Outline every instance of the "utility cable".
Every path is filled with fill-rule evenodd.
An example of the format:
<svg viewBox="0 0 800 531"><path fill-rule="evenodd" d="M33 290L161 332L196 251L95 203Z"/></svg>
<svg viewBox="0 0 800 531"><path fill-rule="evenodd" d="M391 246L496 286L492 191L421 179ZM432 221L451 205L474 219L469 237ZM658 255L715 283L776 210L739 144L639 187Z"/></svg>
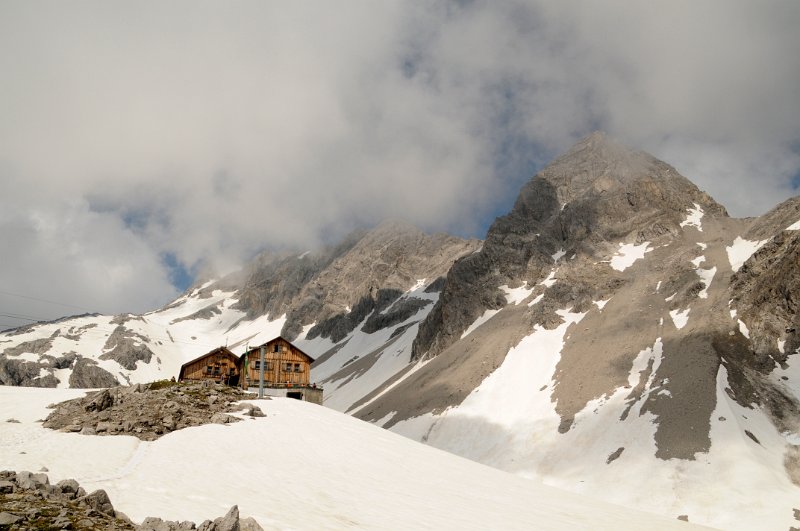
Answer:
<svg viewBox="0 0 800 531"><path fill-rule="evenodd" d="M14 293L3 290L0 290L0 294L12 296L30 300L52 304L65 307L69 307L83 310L91 313L95 311L95 310L80 306L71 304L67 304L55 301Z"/></svg>

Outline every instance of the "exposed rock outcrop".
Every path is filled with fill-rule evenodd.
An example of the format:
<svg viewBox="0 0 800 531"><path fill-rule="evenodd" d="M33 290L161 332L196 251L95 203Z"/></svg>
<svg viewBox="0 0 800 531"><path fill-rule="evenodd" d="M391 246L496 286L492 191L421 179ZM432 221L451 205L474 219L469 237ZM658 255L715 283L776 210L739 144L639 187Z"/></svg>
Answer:
<svg viewBox="0 0 800 531"><path fill-rule="evenodd" d="M0 471L0 528L10 531L36 529L64 529L162 531L196 530L203 531L263 531L262 527L252 518L240 519L238 507L234 505L227 514L212 521L208 520L199 525L188 521L179 522L165 521L159 518L147 517L141 525L135 524L125 515L115 509L105 490L98 490L88 493L74 480L70 479L51 485L47 474L26 472Z"/></svg>
<svg viewBox="0 0 800 531"><path fill-rule="evenodd" d="M188 384L163 381L149 384L107 389L54 405L54 410L45 420L43 425L51 429L95 435L132 435L143 440L154 440L167 433L188 427L212 423L225 424L242 420L227 413L243 412L252 418L265 416L258 407L248 404L236 406L236 402L254 397L236 388L215 384L196 383Z"/></svg>
<svg viewBox="0 0 800 531"><path fill-rule="evenodd" d="M288 319L281 334L288 339L294 339L304 326L317 323L309 333L309 337L329 337L335 342L340 340L374 311L380 312L418 281L445 276L455 260L476 250L481 244L476 240L465 240L444 234L429 235L406 223L391 221L383 223L369 232L356 232L339 245L321 252L298 255L263 255L250 267L244 286L237 293L239 300L236 306L252 315L268 314L275 316L286 314Z"/></svg>
<svg viewBox="0 0 800 531"><path fill-rule="evenodd" d="M109 359L117 361L121 366L129 370L135 370L138 360L148 364L154 355L147 345L148 338L142 336L126 328L123 324L119 324L114 330L107 340L103 349L108 351L101 355L100 359Z"/></svg>
<svg viewBox="0 0 800 531"><path fill-rule="evenodd" d="M107 371L103 369L93 360L79 356L77 360L74 364L73 370L69 378L69 387L89 389L93 388L112 387L120 384L117 378Z"/></svg>

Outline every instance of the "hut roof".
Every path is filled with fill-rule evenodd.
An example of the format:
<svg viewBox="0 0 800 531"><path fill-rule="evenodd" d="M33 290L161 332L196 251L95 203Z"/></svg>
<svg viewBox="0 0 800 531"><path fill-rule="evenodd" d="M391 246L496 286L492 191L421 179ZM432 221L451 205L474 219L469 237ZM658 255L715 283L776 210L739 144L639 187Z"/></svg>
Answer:
<svg viewBox="0 0 800 531"><path fill-rule="evenodd" d="M180 369L178 379L182 379L184 374L186 367L206 357L216 354L225 354L230 356L238 361L239 357L237 356L226 347L218 347L202 355L183 364Z"/></svg>
<svg viewBox="0 0 800 531"><path fill-rule="evenodd" d="M265 347L270 345L279 340L281 340L289 344L293 348L308 359L311 364L316 360L301 349L292 343L281 336L279 336L267 342L249 349L242 355L242 359L246 355L261 348L262 346Z"/></svg>

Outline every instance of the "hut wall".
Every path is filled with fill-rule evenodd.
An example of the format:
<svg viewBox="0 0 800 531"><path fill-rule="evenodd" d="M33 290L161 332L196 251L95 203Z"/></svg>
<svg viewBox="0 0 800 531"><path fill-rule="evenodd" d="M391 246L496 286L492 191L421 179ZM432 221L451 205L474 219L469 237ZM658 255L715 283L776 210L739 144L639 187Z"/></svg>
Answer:
<svg viewBox="0 0 800 531"><path fill-rule="evenodd" d="M238 376L239 372L236 359L229 356L216 354L211 354L188 364L184 369L182 378L189 380L200 380L207 379L218 380L224 375L230 376L231 375Z"/></svg>
<svg viewBox="0 0 800 531"><path fill-rule="evenodd" d="M288 385L307 386L310 382L310 363L307 357L294 349L288 344L280 343L278 352L274 352L274 344L268 345L265 354L264 380L266 385ZM260 378L260 371L259 367L260 357L260 349L254 349L248 353L247 374L250 386L257 386Z"/></svg>

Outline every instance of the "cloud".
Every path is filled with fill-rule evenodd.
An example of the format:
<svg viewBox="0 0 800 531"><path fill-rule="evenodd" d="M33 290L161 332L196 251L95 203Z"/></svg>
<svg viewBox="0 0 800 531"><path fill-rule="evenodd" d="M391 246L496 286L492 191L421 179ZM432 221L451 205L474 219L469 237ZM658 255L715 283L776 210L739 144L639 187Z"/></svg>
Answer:
<svg viewBox="0 0 800 531"><path fill-rule="evenodd" d="M0 275L7 290L50 293L106 311L135 310L164 303L175 294L168 281L172 259L191 272L208 263L227 270L263 248L310 247L386 217L404 217L427 229L481 236L489 218L509 208L520 186L534 171L586 133L599 128L665 159L738 215L757 215L794 192L790 181L798 172L800 66L794 57L800 11L797 2L569 2L350 2L341 3L157 2L135 4L5 2L0 9L0 181L3 185ZM104 268L114 272L114 281L94 283L88 274ZM78 246L81 261L70 262L69 246Z"/></svg>

